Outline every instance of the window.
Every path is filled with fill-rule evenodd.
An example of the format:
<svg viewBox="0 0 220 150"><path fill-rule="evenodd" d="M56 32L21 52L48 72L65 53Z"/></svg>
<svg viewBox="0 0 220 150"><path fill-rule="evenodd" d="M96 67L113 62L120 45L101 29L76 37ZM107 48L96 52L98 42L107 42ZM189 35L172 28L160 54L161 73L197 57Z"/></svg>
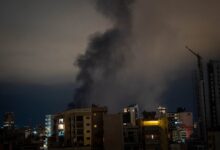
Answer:
<svg viewBox="0 0 220 150"><path fill-rule="evenodd" d="M90 140L90 137L86 137L87 140Z"/></svg>
<svg viewBox="0 0 220 150"><path fill-rule="evenodd" d="M64 123L64 119L62 118L60 118L58 122L60 123L58 124Z"/></svg>
<svg viewBox="0 0 220 150"><path fill-rule="evenodd" d="M77 116L76 119L76 121L83 121L83 116Z"/></svg>
<svg viewBox="0 0 220 150"><path fill-rule="evenodd" d="M77 136L77 141L80 146L83 146L84 138L83 136Z"/></svg>
<svg viewBox="0 0 220 150"><path fill-rule="evenodd" d="M81 134L82 136L83 132L83 129L78 129L77 132L77 134Z"/></svg>
<svg viewBox="0 0 220 150"><path fill-rule="evenodd" d="M72 133L75 134L76 134L76 132L73 128Z"/></svg>
<svg viewBox="0 0 220 150"><path fill-rule="evenodd" d="M83 128L83 123L82 122L78 122L77 124L76 122L76 127L79 128Z"/></svg>
<svg viewBox="0 0 220 150"><path fill-rule="evenodd" d="M58 132L58 136L64 136L64 131L63 130Z"/></svg>
<svg viewBox="0 0 220 150"><path fill-rule="evenodd" d="M90 133L90 130L86 130L86 133Z"/></svg>
<svg viewBox="0 0 220 150"><path fill-rule="evenodd" d="M64 124L59 124L58 127L59 130L64 130Z"/></svg>

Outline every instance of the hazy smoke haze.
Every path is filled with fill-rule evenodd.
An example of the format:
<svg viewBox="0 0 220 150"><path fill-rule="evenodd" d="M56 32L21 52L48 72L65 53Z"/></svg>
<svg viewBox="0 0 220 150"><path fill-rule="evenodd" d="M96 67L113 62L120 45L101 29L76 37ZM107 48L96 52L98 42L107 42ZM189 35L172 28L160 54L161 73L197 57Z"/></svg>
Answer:
<svg viewBox="0 0 220 150"><path fill-rule="evenodd" d="M22 105L26 103L30 111L39 108L46 101L44 112L51 110L57 110L65 108L72 99L72 92L75 92L73 105L89 105L93 103L108 106L111 111L116 111L128 104L137 103L146 109L153 109L162 103L172 107L188 105L190 96L186 96L192 89L191 79L192 72L196 67L196 59L185 49L186 45L199 53L206 61L210 59L220 59L220 8L220 2L216 0L209 1L205 0L116 0L48 0L40 1L28 0L0 1L0 86L1 90L0 97L2 104L0 109L2 114L6 111L19 111L21 116L25 116ZM32 106L33 100L36 105Z"/></svg>
<svg viewBox="0 0 220 150"><path fill-rule="evenodd" d="M205 61L209 59L219 59L219 48L220 36L218 28L220 24L219 9L219 2L195 1L170 1L137 0L134 2L123 0L109 1L111 0L101 0L96 2L97 9L103 16L112 21L113 27L102 34L95 35L91 40L85 54L78 59L78 62L88 63L87 67L78 64L80 71L77 79L80 84L78 90L84 90L83 98L78 101L86 101L86 104L94 103L108 106L114 111L130 103L137 103L141 105L145 108L152 109L163 103L163 95L169 88L171 83L190 73L196 67L195 58L185 48L186 44L202 55ZM82 77L82 72L86 72L86 76ZM95 50L95 54L89 55ZM76 95L82 93L76 91ZM119 34L112 34L117 31Z"/></svg>

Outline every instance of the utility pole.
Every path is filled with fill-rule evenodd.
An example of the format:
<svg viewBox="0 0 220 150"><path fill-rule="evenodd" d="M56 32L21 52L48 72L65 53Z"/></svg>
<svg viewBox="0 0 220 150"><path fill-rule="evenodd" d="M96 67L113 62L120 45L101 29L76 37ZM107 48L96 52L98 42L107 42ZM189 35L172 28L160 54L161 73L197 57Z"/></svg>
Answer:
<svg viewBox="0 0 220 150"><path fill-rule="evenodd" d="M193 51L193 50L186 46L185 48L191 52L195 57L196 55L197 60L198 70L199 71L198 74L198 93L197 106L197 110L199 130L199 139L203 141L201 142L204 142L205 146L206 149L207 147L207 127L206 110L205 92L204 76L203 71L202 57L197 53Z"/></svg>

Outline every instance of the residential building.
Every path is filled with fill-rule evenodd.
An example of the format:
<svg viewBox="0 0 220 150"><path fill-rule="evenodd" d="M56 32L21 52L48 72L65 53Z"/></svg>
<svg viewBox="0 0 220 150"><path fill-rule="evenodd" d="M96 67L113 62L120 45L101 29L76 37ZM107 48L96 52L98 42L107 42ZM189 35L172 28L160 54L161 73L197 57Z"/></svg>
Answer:
<svg viewBox="0 0 220 150"><path fill-rule="evenodd" d="M163 150L168 150L168 121L166 117L162 118L153 120L141 120L140 124L142 128L142 136L143 150L154 150L158 149Z"/></svg>
<svg viewBox="0 0 220 150"><path fill-rule="evenodd" d="M123 124L126 125L130 125L134 126L136 125L136 121L139 117L139 108L137 104L133 104L135 105L129 105L129 106L124 108L123 111Z"/></svg>
<svg viewBox="0 0 220 150"><path fill-rule="evenodd" d="M190 140L190 138L193 132L193 117L192 112L177 112L175 113L168 113L168 131L169 131L168 135L170 143L176 142L177 143L184 143L188 140Z"/></svg>
<svg viewBox="0 0 220 150"><path fill-rule="evenodd" d="M106 107L102 107L92 106L93 107L85 108L78 108L65 111L54 115L54 120L53 135L51 138L53 142L52 141L51 147L82 147L86 147L89 149L94 149L96 150L103 149L103 115L107 113L107 109Z"/></svg>
<svg viewBox="0 0 220 150"><path fill-rule="evenodd" d="M137 125L135 126L124 125L123 127L124 143L124 150L138 150L142 148L143 146L141 138L142 138L141 135L141 127Z"/></svg>

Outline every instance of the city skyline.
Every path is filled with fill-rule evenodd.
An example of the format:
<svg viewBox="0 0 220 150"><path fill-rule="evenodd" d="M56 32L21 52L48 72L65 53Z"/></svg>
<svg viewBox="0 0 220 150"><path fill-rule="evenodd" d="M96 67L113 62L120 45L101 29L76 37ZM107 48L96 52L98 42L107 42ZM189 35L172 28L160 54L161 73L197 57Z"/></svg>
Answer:
<svg viewBox="0 0 220 150"><path fill-rule="evenodd" d="M0 84L1 116L6 112L14 111L16 120L19 125L23 125L40 123L44 120L44 116L47 114L63 111L73 99L75 90L78 86L75 79L80 70L76 65L78 56L88 50L89 45L94 37L101 36L118 24L120 28L124 28L123 22L120 17L115 19L109 11L115 8L117 13L118 5L116 1L113 1L111 6L102 7L98 0L93 0L83 1L78 0L74 1L52 1L36 2L32 1L6 2L0 2L0 17L1 21L0 26L0 68L1 72L0 79ZM218 28L220 24L219 10L220 2L194 1L192 2L188 1L172 2L136 0L129 6L131 26L125 28L129 28L130 32L125 39L129 41L129 46L120 47L120 51L125 60L122 64L122 67L110 76L108 82L98 82L103 80L103 76L100 77L99 70L93 74L93 78L96 83L94 87L97 91L103 91L96 97L93 96L91 103L109 107L110 111L117 112L126 104L139 103L145 110L153 110L159 105L167 106L169 110L173 111L180 106L186 107L187 110L194 111L193 107L195 98L194 93L193 73L196 68L196 60L185 48L186 44L201 55L204 59L204 67L209 59L220 60L220 36ZM129 50L123 50L128 47Z"/></svg>

